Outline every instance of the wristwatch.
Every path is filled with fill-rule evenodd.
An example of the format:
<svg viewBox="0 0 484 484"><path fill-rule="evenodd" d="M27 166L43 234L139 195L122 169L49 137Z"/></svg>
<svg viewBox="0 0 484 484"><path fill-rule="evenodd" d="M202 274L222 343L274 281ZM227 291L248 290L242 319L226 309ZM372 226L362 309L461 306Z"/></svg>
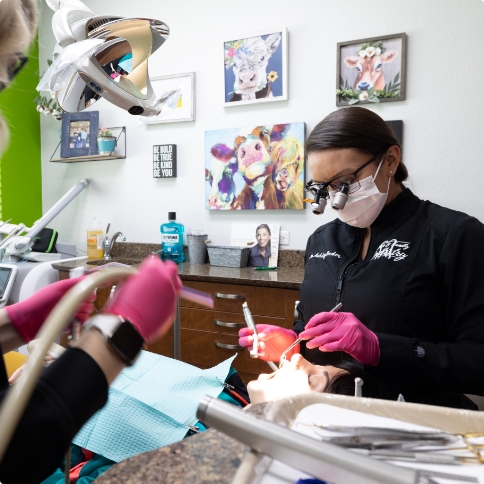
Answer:
<svg viewBox="0 0 484 484"><path fill-rule="evenodd" d="M103 335L110 349L114 351L117 356L128 366L132 366L137 359L144 344L144 339L132 323L119 316L108 314L99 314L92 317L87 325L86 329L94 328L98 329Z"/></svg>

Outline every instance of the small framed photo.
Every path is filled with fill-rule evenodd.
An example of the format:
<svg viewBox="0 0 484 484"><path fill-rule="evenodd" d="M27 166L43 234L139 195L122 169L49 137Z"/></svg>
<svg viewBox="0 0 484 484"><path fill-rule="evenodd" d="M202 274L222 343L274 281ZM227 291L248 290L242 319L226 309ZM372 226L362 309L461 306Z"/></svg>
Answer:
<svg viewBox="0 0 484 484"><path fill-rule="evenodd" d="M361 104L400 101L405 100L406 62L406 33L397 34L337 43L337 70L336 105L341 106Z"/></svg>
<svg viewBox="0 0 484 484"><path fill-rule="evenodd" d="M70 113L63 113L62 118L61 153L61 158L68 158L72 157L96 155L98 152L97 143L97 139L99 128L99 111L88 111L90 112Z"/></svg>
<svg viewBox="0 0 484 484"><path fill-rule="evenodd" d="M230 246L240 246L244 247L250 244L251 246L248 265L256 267L276 267L278 263L279 237L280 225L276 223L261 223L260 221L249 224L237 223L232 223Z"/></svg>
<svg viewBox="0 0 484 484"><path fill-rule="evenodd" d="M191 121L195 121L195 72L188 73L155 77L150 79L152 87L158 98L162 97L164 93L174 89L181 88L181 94L176 108L166 114L161 114L157 116L145 117L138 117L138 126L152 124L171 123Z"/></svg>
<svg viewBox="0 0 484 484"><path fill-rule="evenodd" d="M287 72L288 68L287 43L287 28L281 28L250 34L251 35L230 36L223 39L223 59L224 103L226 107L239 105L288 100L288 87Z"/></svg>

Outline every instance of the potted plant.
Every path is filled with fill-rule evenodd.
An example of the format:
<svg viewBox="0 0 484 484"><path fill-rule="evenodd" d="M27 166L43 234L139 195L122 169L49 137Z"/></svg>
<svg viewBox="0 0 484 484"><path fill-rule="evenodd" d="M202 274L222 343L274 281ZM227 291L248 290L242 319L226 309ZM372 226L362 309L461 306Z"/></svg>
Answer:
<svg viewBox="0 0 484 484"><path fill-rule="evenodd" d="M109 129L105 128L101 128L99 131L98 138L97 137L98 153L101 154L110 154L114 151L116 144L116 138Z"/></svg>

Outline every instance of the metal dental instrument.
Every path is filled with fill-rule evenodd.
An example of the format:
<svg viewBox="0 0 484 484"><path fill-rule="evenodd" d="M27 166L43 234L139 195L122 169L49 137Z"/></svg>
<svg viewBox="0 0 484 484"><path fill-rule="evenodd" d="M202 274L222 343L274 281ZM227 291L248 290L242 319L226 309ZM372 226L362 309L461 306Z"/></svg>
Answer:
<svg viewBox="0 0 484 484"><path fill-rule="evenodd" d="M288 347L282 354L279 363L279 367L280 369L282 365L286 360L286 354L297 345L301 342L301 338L298 338L295 342ZM338 305L333 308L330 312L336 312L342 307L342 303L339 303Z"/></svg>
<svg viewBox="0 0 484 484"><path fill-rule="evenodd" d="M250 353L251 358L258 358L258 348L259 340L257 331L256 326L246 301L242 304L245 320L248 327L253 330L253 335L254 339L253 344L253 349ZM278 370L276 365L272 362L268 360L268 364L274 372Z"/></svg>
<svg viewBox="0 0 484 484"><path fill-rule="evenodd" d="M373 450L357 448L353 449L350 448L349 451L374 458L378 459L400 461L404 461L435 464L446 465L458 465L466 459L452 455L447 455L431 453L424 453L400 451L401 450L385 449Z"/></svg>
<svg viewBox="0 0 484 484"><path fill-rule="evenodd" d="M457 440L457 437L451 433L439 430L411 430L394 428L363 426L355 426L315 424L303 424L306 425L318 427L324 430L335 432L350 433L354 435L369 435L373 434L397 436L419 437L432 438L446 436L451 442Z"/></svg>
<svg viewBox="0 0 484 484"><path fill-rule="evenodd" d="M362 397L362 387L364 383L363 379L362 379L358 377L354 379L355 385L355 397Z"/></svg>

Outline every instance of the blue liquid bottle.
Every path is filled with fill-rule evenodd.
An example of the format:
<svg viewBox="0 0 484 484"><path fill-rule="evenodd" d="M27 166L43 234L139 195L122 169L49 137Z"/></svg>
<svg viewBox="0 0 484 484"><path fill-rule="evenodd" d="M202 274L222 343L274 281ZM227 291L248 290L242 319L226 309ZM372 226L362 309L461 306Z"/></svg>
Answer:
<svg viewBox="0 0 484 484"><path fill-rule="evenodd" d="M168 223L164 223L160 227L162 242L161 246L162 250L161 255L161 260L171 260L177 263L185 262L185 257L183 243L184 226L181 224L176 222L176 212L168 212Z"/></svg>

